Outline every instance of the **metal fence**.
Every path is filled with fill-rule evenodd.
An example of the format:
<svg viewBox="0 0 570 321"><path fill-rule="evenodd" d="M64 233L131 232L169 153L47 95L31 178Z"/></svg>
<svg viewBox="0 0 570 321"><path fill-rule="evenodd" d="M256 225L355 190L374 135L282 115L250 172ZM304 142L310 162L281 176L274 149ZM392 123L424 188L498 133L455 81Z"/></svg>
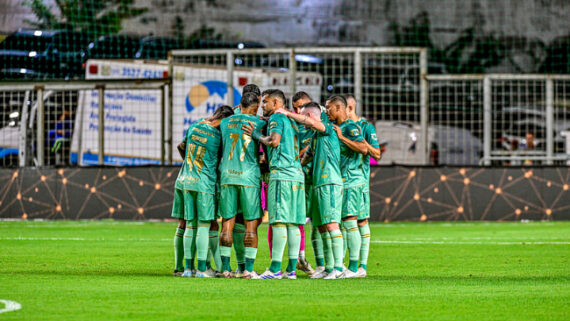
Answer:
<svg viewBox="0 0 570 321"><path fill-rule="evenodd" d="M439 165L558 165L568 163L570 144L570 75L513 75L503 74L469 75L429 74L430 70L438 68L429 64L423 48L355 48L254 49L236 50L175 50L170 52L168 64L118 60L111 63L103 60L87 65L89 74L100 78L90 81L23 83L0 83L0 113L2 121L0 130L1 166L62 165L88 165L109 164L118 165L173 164L179 162L176 146L191 123L210 114L221 104L238 105L243 86L254 82L263 89L276 88L283 90L289 100L296 91L305 90L320 104L333 94L353 94L357 101L357 113L375 124L379 139L386 151L380 164ZM153 80L103 79L109 76L165 77Z"/></svg>
<svg viewBox="0 0 570 321"><path fill-rule="evenodd" d="M483 149L479 158L482 165L542 165L565 164L570 158L570 144L566 140L570 135L570 76L560 75L533 75L490 74L486 75L428 75L429 97L430 129L435 125L449 126L453 132L438 140L453 150L442 150L449 155L443 164L457 164L472 163L474 158L468 157L479 146L478 139ZM458 155L462 155L462 161L454 162L448 158L459 160Z"/></svg>
<svg viewBox="0 0 570 321"><path fill-rule="evenodd" d="M317 101L323 104L327 98L334 94L353 94L357 102L357 113L377 125L379 131L396 123L407 122L419 129L414 142L414 164L427 164L427 84L425 76L428 70L426 51L422 48L390 47L364 48L356 47L337 48L256 49L236 50L175 50L170 52L171 72L174 78L171 99L174 105L185 98L200 104L208 94L199 95L202 90L194 89L177 90L177 86L186 78L180 70L188 65L201 65L202 69L193 71L192 77L206 80L222 70L226 73L223 77L228 89L222 90L227 104L233 106L240 102L236 98L245 84L251 82L258 84L262 89L277 88L283 90L288 100L297 91L306 91ZM174 120L180 116L173 113ZM177 123L172 125L176 132Z"/></svg>
<svg viewBox="0 0 570 321"><path fill-rule="evenodd" d="M109 159L120 159L126 155L141 155L139 163L165 163L166 151L164 147L167 131L165 127L165 98L169 80L123 80L56 82L22 82L0 83L0 96L2 123L0 130L0 160L3 167L23 166L66 165L103 165L108 163Z"/></svg>

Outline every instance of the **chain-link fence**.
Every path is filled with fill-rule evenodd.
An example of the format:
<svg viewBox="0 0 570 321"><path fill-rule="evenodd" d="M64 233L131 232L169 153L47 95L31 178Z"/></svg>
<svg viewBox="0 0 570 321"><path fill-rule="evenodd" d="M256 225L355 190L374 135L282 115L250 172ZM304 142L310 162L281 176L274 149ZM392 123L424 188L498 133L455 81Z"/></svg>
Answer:
<svg viewBox="0 0 570 321"><path fill-rule="evenodd" d="M165 102L168 80L146 80L142 81L122 80L108 80L100 83L92 81L29 83L0 83L0 101L2 105L2 126L0 130L0 162L3 167L25 166L111 165L165 164L165 152L164 148L165 134Z"/></svg>

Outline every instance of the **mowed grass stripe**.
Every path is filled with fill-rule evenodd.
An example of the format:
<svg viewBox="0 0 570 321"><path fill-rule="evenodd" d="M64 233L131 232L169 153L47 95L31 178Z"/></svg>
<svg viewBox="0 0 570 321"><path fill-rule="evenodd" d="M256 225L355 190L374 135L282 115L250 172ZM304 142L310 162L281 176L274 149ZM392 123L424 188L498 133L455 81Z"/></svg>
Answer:
<svg viewBox="0 0 570 321"><path fill-rule="evenodd" d="M22 303L22 310L2 314L1 320L91 320L98 319L121 320L179 320L183 319L278 320L352 319L357 320L567 320L570 313L570 279L569 270L570 245L549 243L570 243L570 224L565 222L501 223L422 223L372 224L372 239L368 279L327 281L309 279L300 272L300 280L267 280L183 279L170 276L173 263L173 239L176 223L122 222L47 221L43 222L0 222L0 299ZM254 268L260 273L269 263L265 224L260 230L258 259ZM307 234L307 256L313 264L309 232Z"/></svg>

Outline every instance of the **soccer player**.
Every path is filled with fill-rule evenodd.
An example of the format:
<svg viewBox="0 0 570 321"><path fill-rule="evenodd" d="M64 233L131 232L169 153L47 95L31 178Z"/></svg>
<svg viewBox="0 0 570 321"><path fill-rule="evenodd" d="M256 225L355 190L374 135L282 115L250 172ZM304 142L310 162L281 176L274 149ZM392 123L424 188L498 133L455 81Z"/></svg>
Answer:
<svg viewBox="0 0 570 321"><path fill-rule="evenodd" d="M302 124L313 132L310 149L312 156L313 172L311 185L313 189L312 198L312 220L313 226L317 226L322 238L322 243L326 253L326 271L317 271L310 278L338 279L341 275L343 270L343 237L338 225L341 221L343 183L340 170L340 146L337 134L332 123L325 118L321 120L321 113L320 106L314 102L310 102L304 105L300 114L295 114L283 109L277 111ZM304 157L303 163L309 157Z"/></svg>
<svg viewBox="0 0 570 321"><path fill-rule="evenodd" d="M209 238L211 223L215 218L215 189L217 177L217 171L220 155L221 135L219 129L221 120L234 114L230 106L220 106L211 117L199 121L189 128L186 137L186 162L187 166L184 179L185 203L184 217L187 225L197 226L195 240L188 240L192 243L195 243L198 262L196 277L214 277L215 275L206 273L207 267L206 263L209 249ZM188 267L192 265L187 263L187 268L182 277L192 277L192 271ZM186 251L192 245L187 243L185 238L184 246Z"/></svg>
<svg viewBox="0 0 570 321"><path fill-rule="evenodd" d="M242 278L249 278L256 277L253 267L257 252L258 238L257 229L261 216L260 193L260 183L259 148L258 141L253 141L250 135L245 135L242 127L251 123L254 124L256 130L261 131L266 123L256 115L259 104L259 96L252 92L243 94L240 102L241 108L241 113L223 120L221 126L223 145L222 161L220 168L220 207L222 218L221 251L223 277L231 277L230 257L233 240L233 232L237 214L239 209L243 213L246 229L244 241L245 247L245 265Z"/></svg>
<svg viewBox="0 0 570 321"><path fill-rule="evenodd" d="M177 147L183 161L176 180L175 185L173 205L171 216L178 219L178 224L174 239L174 246L175 268L173 275L176 276L182 276L184 272L184 260L185 256L184 247L184 238L186 227L186 222L184 219L184 201L187 196L184 190L184 181L188 167L185 156L186 144L185 145L186 135L184 139ZM194 262L195 253L190 253L196 249L191 248L186 255L190 260L191 263L186 267L190 270L194 270ZM189 237L193 238L194 234L192 228L188 233ZM187 132L191 130L192 124Z"/></svg>
<svg viewBox="0 0 570 321"><path fill-rule="evenodd" d="M304 176L299 159L298 129L295 123L291 122L287 117L281 114L275 114L276 109L283 108L286 98L281 90L271 90L267 95L263 96L263 106L264 116L269 116L268 127L268 136L263 136L261 131L255 129L252 125L244 126L244 132L268 146L269 174L268 200L269 222L272 226L273 234L273 244L271 266L258 278L267 279L279 279L283 278L296 279L296 266L299 254L300 244L300 234L298 226L306 221L305 207ZM285 275L281 271L281 266L284 249L288 243L288 250L289 261Z"/></svg>
<svg viewBox="0 0 570 321"><path fill-rule="evenodd" d="M242 277L245 270L245 246L244 241L246 230L244 223L243 213L241 211L238 207L238 214L236 215L234 227L232 235L233 245L236 255L238 267L234 276L238 278ZM247 93L254 93L260 101L261 94L260 90L258 86L254 84L246 84L242 90L242 97ZM241 103L234 107L234 114L241 114L242 106L241 108Z"/></svg>
<svg viewBox="0 0 570 321"><path fill-rule="evenodd" d="M370 243L370 228L368 222L370 215L370 194L369 189L370 167L370 157L372 157L378 161L381 159L381 151L374 126L364 118L360 117L356 114L356 101L353 95L349 94L345 96L347 103L347 113L349 118L357 123L361 129L364 140L368 150L368 154L363 157L363 167L366 183L364 193L364 206L358 215L358 226L361 238L360 265L357 273L357 277L366 277L367 273L367 265Z"/></svg>
<svg viewBox="0 0 570 321"><path fill-rule="evenodd" d="M354 121L348 118L347 111L347 103L345 98L339 95L334 95L327 100L326 107L328 118L336 124L335 129L341 144L341 169L343 181L343 188L342 223L343 236L346 240L349 254L349 267L342 274L339 278L351 278L355 277L358 270L358 261L360 253L361 239L357 223L357 217L365 203L364 194L366 182L364 175L363 164L363 156L367 154L368 150L360 129Z"/></svg>

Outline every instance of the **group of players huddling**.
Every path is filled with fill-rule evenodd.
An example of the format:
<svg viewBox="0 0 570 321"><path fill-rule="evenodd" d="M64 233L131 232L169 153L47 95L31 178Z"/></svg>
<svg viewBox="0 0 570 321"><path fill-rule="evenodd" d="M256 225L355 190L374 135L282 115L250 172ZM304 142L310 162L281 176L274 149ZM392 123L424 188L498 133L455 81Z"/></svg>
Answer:
<svg viewBox="0 0 570 321"><path fill-rule="evenodd" d="M298 92L292 97L293 112L285 108L286 99L282 91L275 89L266 90L262 94L256 85L249 84L244 87L240 104L236 107L220 106L211 117L199 120L190 126L178 148L184 161L176 180L172 216L179 219L174 241L175 255L175 275L186 277L239 277L249 279L296 279L297 267L314 278L331 279L365 277L370 243L370 231L368 223L370 204L369 191L370 157L380 160L381 153L373 125L355 114L356 100L350 95L329 97L324 109L304 92ZM263 216L262 204L267 209L270 226L268 236L272 263L264 273L258 275L253 269L258 247L258 228ZM316 259L316 269L312 269L304 254L304 227L309 217L312 227L311 239ZM233 244L238 266L234 274L230 264ZM289 263L282 273L282 257L287 244ZM222 225L220 235L217 219L221 216ZM346 251L349 257L348 268L344 264ZM258 108L262 108L263 116L258 116Z"/></svg>

